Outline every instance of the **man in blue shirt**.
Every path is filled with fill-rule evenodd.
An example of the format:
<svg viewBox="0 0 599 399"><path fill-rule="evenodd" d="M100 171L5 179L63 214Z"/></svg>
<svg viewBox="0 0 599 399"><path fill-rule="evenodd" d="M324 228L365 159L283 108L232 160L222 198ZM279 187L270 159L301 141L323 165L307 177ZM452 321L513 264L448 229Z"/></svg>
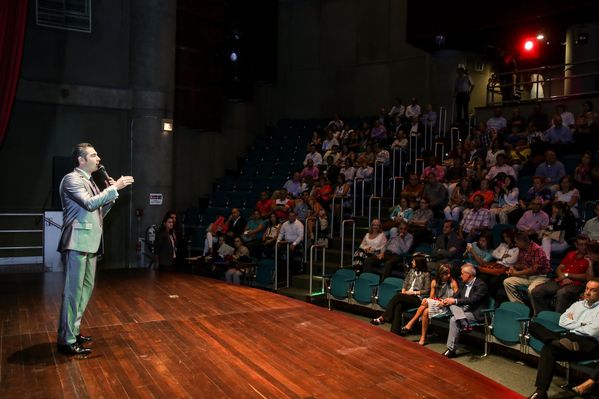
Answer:
<svg viewBox="0 0 599 399"><path fill-rule="evenodd" d="M573 141L573 136L572 132L568 127L563 125L561 116L557 115L553 119L553 126L546 131L543 136L543 140L552 144L571 144Z"/></svg>
<svg viewBox="0 0 599 399"><path fill-rule="evenodd" d="M574 303L561 316L559 322L560 327L564 328L567 332L559 333L552 331L540 324L534 322L530 324L529 333L544 343L543 349L541 350L536 379L536 391L528 398L533 399L545 399L555 370L556 362L573 360L577 361L598 358L599 354L599 279L593 278L587 282L582 300Z"/></svg>
<svg viewBox="0 0 599 399"><path fill-rule="evenodd" d="M549 186L552 190L557 191L558 187L555 187L555 190L550 186L555 186L559 185L561 178L566 174L564 164L557 160L556 152L549 150L545 152L545 162L539 164L535 171L535 175L543 177L545 180L545 184Z"/></svg>

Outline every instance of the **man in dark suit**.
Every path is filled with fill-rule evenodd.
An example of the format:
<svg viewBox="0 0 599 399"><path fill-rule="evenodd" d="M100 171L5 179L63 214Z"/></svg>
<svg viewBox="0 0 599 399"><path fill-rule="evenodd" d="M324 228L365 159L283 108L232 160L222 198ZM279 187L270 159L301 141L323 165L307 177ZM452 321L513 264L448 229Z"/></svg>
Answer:
<svg viewBox="0 0 599 399"><path fill-rule="evenodd" d="M247 224L245 220L241 216L239 209L235 208L231 209L231 214L228 220L228 227L226 235L227 235L226 241L229 245L233 244L235 238L242 236L245 230Z"/></svg>
<svg viewBox="0 0 599 399"><path fill-rule="evenodd" d="M430 271L437 269L440 264L449 263L452 265L452 276L457 279L460 273L459 265L455 262L462 259L465 246L464 245L464 240L459 236L455 230L455 223L451 220L445 220L443 224L442 234L437 237L434 250L432 256L434 260L433 262L429 262L428 266Z"/></svg>
<svg viewBox="0 0 599 399"><path fill-rule="evenodd" d="M472 264L466 262L461 269L461 278L463 282L458 292L452 297L443 300L444 306L448 306L452 316L449 323L449 330L447 342L447 350L442 354L450 359L456 357L456 351L459 340L459 335L461 331L466 331L470 329L469 322L479 321L483 319L482 309L487 304L488 296L488 290L486 284L481 280L476 278L476 270Z"/></svg>
<svg viewBox="0 0 599 399"><path fill-rule="evenodd" d="M75 169L62 179L59 190L63 209L63 226L58 248L62 255L65 266L65 284L59 322L57 345L59 351L70 355L91 353L91 349L83 347L83 343L92 341L91 337L80 335L80 326L84 311L91 296L94 284L97 256L101 246L103 219L118 196L118 191L134 182L132 176L123 176L116 181L110 178L106 182L107 188L101 191L91 178L91 174L99 169L100 158L92 145L88 143L81 143L76 145L72 153Z"/></svg>

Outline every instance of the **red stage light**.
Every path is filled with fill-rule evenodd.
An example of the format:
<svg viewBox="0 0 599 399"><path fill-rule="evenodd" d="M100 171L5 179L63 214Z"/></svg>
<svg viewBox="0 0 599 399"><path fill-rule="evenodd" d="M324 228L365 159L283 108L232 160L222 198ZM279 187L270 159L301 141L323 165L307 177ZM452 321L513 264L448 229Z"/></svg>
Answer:
<svg viewBox="0 0 599 399"><path fill-rule="evenodd" d="M539 46L536 37L526 37L522 39L520 49L520 58L525 59L534 59L539 57Z"/></svg>
<svg viewBox="0 0 599 399"><path fill-rule="evenodd" d="M534 47L534 42L530 40L526 40L524 44L524 49L527 51L531 51Z"/></svg>

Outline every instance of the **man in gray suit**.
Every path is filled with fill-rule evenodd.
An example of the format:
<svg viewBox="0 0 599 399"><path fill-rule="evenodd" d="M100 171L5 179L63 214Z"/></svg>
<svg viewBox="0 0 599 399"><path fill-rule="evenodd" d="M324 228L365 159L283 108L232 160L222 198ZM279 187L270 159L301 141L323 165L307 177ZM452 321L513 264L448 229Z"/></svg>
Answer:
<svg viewBox="0 0 599 399"><path fill-rule="evenodd" d="M80 143L75 146L72 153L75 169L63 178L60 185L60 193L63 210L63 227L58 249L62 254L65 267L65 283L58 332L58 350L69 355L89 354L92 350L84 347L83 343L92 341L91 337L80 335L80 326L83 314L93 290L97 257L101 245L103 219L118 196L118 191L132 184L134 180L131 176L122 176L116 181L109 177L106 182L107 188L101 191L91 178L91 174L99 169L100 158L92 145L88 143Z"/></svg>

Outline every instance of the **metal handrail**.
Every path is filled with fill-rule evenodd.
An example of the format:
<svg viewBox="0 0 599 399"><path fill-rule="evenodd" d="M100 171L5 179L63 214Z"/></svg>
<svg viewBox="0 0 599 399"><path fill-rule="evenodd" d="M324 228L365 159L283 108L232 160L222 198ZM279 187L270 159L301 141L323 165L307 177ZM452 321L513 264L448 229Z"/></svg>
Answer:
<svg viewBox="0 0 599 399"><path fill-rule="evenodd" d="M344 267L344 255L345 233L345 227L346 223L351 223L352 225L352 251L351 253L353 254L355 250L355 237L356 227L355 220L351 219L345 219L347 220L343 220L341 230L341 247L340 264L340 268Z"/></svg>
<svg viewBox="0 0 599 399"><path fill-rule="evenodd" d="M446 129L447 119L447 108L442 106L441 106L439 110L439 118L438 133L438 137L441 137L442 131L443 133Z"/></svg>
<svg viewBox="0 0 599 399"><path fill-rule="evenodd" d="M0 250L14 250L31 249L43 249L43 246L20 246L18 247L0 247Z"/></svg>
<svg viewBox="0 0 599 399"><path fill-rule="evenodd" d="M380 221L381 215L381 207L382 197L369 196L368 219L368 226L372 225L371 224L372 203L373 199L378 201L378 218Z"/></svg>
<svg viewBox="0 0 599 399"><path fill-rule="evenodd" d="M305 219L304 233L304 263L307 263L308 259L308 246L309 248L308 241L308 221L313 220L314 220L315 224L315 237L314 239L316 243L317 239L317 235L318 231L317 226L317 222L318 218L314 216L310 216Z"/></svg>
<svg viewBox="0 0 599 399"><path fill-rule="evenodd" d="M289 288L289 284L290 278L289 274L290 268L290 251L289 249L290 243L286 241L277 241L275 245L275 266L274 287L274 291L278 290L278 263L279 259L278 254L278 249L279 245L286 244L286 253L287 251L286 261L287 275L286 288Z"/></svg>
<svg viewBox="0 0 599 399"><path fill-rule="evenodd" d="M28 229L19 229L15 230L0 230L0 233L42 233L43 231L43 229L30 230Z"/></svg>
<svg viewBox="0 0 599 399"><path fill-rule="evenodd" d="M395 148L391 150L393 151L392 159L392 177L394 178L397 176L401 176L402 174L402 168L403 164L402 160L403 156L403 149L399 148ZM399 151L399 166L400 166L398 175L397 173L396 175L397 168L396 167L396 156Z"/></svg>
<svg viewBox="0 0 599 399"><path fill-rule="evenodd" d="M405 183L405 181L403 177L402 176L398 176L393 178L393 184L392 201L392 205L395 205L396 203L396 184L398 180L401 181L401 189L403 190Z"/></svg>
<svg viewBox="0 0 599 399"><path fill-rule="evenodd" d="M322 249L322 271L321 278L322 286L320 294L325 292L325 278L324 280L325 272L326 250L326 246L315 244L310 247L310 252L309 275L309 288L310 296L314 295L313 294L313 272L314 250L317 249Z"/></svg>
<svg viewBox="0 0 599 399"><path fill-rule="evenodd" d="M460 133L459 128L455 127L452 127L450 130L450 150L453 150L454 148L455 143L454 134L456 134L458 139L460 139Z"/></svg>
<svg viewBox="0 0 599 399"><path fill-rule="evenodd" d="M365 215L364 214L365 184L365 180L356 178L354 180L354 190L353 211L353 216L357 215L356 209L357 203L357 181L361 182L362 187L361 192L361 216Z"/></svg>
<svg viewBox="0 0 599 399"><path fill-rule="evenodd" d="M41 234L42 245L12 246L0 247L0 250L42 250L42 265L44 262L44 247L43 243L45 242L45 232L43 228L41 229L4 229L0 230L0 233L5 234L29 234L33 233L37 234ZM14 213L0 213L0 217L28 217L41 218L41 222L46 221L43 213L36 212L30 213L26 213L16 212ZM38 225L40 223L39 221L34 224Z"/></svg>
<svg viewBox="0 0 599 399"><path fill-rule="evenodd" d="M373 190L373 195L377 196L377 172L379 165L381 170L380 175L380 193L381 197L383 195L383 191L384 169L384 162L376 159L374 169Z"/></svg>

